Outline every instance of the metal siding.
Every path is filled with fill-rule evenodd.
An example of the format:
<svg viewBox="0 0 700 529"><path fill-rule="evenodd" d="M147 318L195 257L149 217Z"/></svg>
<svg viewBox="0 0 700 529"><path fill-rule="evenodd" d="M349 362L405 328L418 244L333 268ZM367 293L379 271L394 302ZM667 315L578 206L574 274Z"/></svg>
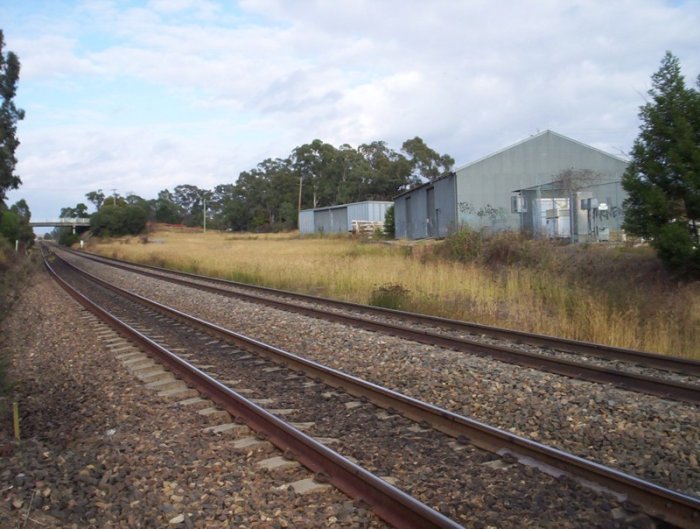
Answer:
<svg viewBox="0 0 700 529"><path fill-rule="evenodd" d="M351 224L353 220L369 220L367 217L367 203L355 203L347 205L347 221Z"/></svg>
<svg viewBox="0 0 700 529"><path fill-rule="evenodd" d="M516 229L520 228L519 215L510 212L510 196L512 191L551 182L563 171L570 168L591 170L602 175L605 180L619 180L626 167L626 163L602 152L551 132L547 132L534 137L477 162L457 170L457 203L460 208L458 215L459 220L476 228L507 229ZM484 213L488 205L497 212L492 217Z"/></svg>
<svg viewBox="0 0 700 529"><path fill-rule="evenodd" d="M353 220L384 221L386 209L394 203L383 201L368 201L364 202L301 211L299 217L300 233L311 233L315 232L332 233L340 233L349 231Z"/></svg>
<svg viewBox="0 0 700 529"><path fill-rule="evenodd" d="M428 237L436 237L437 218L435 204L435 191L434 187L426 187L426 232Z"/></svg>
<svg viewBox="0 0 700 529"><path fill-rule="evenodd" d="M426 214L427 208L427 197L426 188L419 188L411 194L410 207L408 229L407 231L409 239L421 239L428 237L427 228L427 218Z"/></svg>
<svg viewBox="0 0 700 529"><path fill-rule="evenodd" d="M436 234L437 237L445 237L455 230L457 221L455 214L455 195L454 190L455 176L450 176L435 182L434 187Z"/></svg>
<svg viewBox="0 0 700 529"><path fill-rule="evenodd" d="M331 209L332 231L336 233L348 232L348 208L343 207L341 208L335 208Z"/></svg>
<svg viewBox="0 0 700 529"><path fill-rule="evenodd" d="M400 239L408 238L406 212L406 196L403 196L396 199L394 203L394 208L395 238Z"/></svg>
<svg viewBox="0 0 700 529"><path fill-rule="evenodd" d="M348 205L348 221L356 220L377 221L384 221L387 208L393 204L393 202L379 201L367 201Z"/></svg>
<svg viewBox="0 0 700 529"><path fill-rule="evenodd" d="M299 212L299 230L300 234L309 234L314 233L314 210L304 210Z"/></svg>
<svg viewBox="0 0 700 529"><path fill-rule="evenodd" d="M386 215L387 210L392 206L393 206L393 202L375 202L370 204L371 209L370 212L370 220L375 221L379 221L384 222Z"/></svg>
<svg viewBox="0 0 700 529"><path fill-rule="evenodd" d="M332 223L331 214L330 210L326 209L324 210L316 210L314 216L314 225L315 229L314 231L322 233L332 233Z"/></svg>

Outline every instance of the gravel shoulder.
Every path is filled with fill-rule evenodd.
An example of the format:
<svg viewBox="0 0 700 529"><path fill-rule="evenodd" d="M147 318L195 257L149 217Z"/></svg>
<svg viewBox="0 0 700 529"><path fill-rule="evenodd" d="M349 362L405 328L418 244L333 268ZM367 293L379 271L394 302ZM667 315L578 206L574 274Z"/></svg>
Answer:
<svg viewBox="0 0 700 529"><path fill-rule="evenodd" d="M700 467L697 450L700 445L700 409L695 406L541 372L352 328L194 290L81 260L81 266L125 288L250 336L420 399L518 434L602 463L673 489L700 497Z"/></svg>
<svg viewBox="0 0 700 529"><path fill-rule="evenodd" d="M22 441L17 447L10 441L11 424L6 402L0 417L0 525L4 528L171 527L178 528L385 527L380 521L335 490L303 496L286 489L287 477L258 471L254 463L270 454L235 451L226 436L202 432L207 420L161 398L145 387L119 363L85 317L85 313L41 270L2 325L2 348L12 355L10 374L16 382L11 397L20 403Z"/></svg>

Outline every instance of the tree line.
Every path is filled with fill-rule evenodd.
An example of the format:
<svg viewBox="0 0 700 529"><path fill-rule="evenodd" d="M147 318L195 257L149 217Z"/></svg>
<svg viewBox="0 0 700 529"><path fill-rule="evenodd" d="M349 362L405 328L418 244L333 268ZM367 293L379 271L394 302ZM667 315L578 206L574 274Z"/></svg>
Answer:
<svg viewBox="0 0 700 529"><path fill-rule="evenodd" d="M433 151L419 136L404 142L400 152L390 149L384 141L377 141L354 148L345 144L337 147L317 139L295 148L287 158L266 159L250 170L241 172L235 183L218 185L212 189L203 189L191 183L160 191L155 199L145 199L137 195L107 195L100 189L86 193L86 198L98 211L92 215L91 226L95 234L112 235L133 233L148 220L191 226L203 225L205 214L207 226L217 229L237 231L276 231L296 228L299 210L369 200L389 200L402 191L428 180L432 180L450 171L455 163L453 157ZM62 209L61 216L87 216L87 206L82 203L72 207Z"/></svg>
<svg viewBox="0 0 700 529"><path fill-rule="evenodd" d="M20 62L16 54L10 51L4 54L4 34L0 28L0 242L7 241L29 243L33 240L33 232L29 225L31 215L28 205L23 199L8 207L5 202L8 190L17 189L21 183L21 179L15 172L17 161L15 154L16 150L20 143L16 135L17 123L24 118L25 114L23 110L16 107L14 100L16 94L20 71Z"/></svg>
<svg viewBox="0 0 700 529"><path fill-rule="evenodd" d="M389 148L384 141L376 141L354 148L346 144L336 147L317 139L294 149L287 158L266 159L250 170L242 172L234 184L221 184L210 190L191 185L178 185L173 190L163 189L155 199L145 199L133 194L107 196L100 190L88 192L85 197L98 209L91 217L91 227L96 234L139 233L149 220L195 226L207 221L212 228L242 231L270 231L295 228L299 210L367 200L386 200L424 181L433 180L452 170L454 159L448 155L441 155L426 145L419 136L404 142L399 152ZM687 87L677 58L667 51L658 71L654 74L648 100L640 109L640 132L633 146L629 167L623 178L623 186L630 197L624 203L625 216L624 227L629 233L646 238L669 269L700 278L700 75L697 80L698 89ZM22 181L16 173L17 124L26 114L14 104L20 72L20 62L16 54L4 51L4 35L0 28L0 251L11 241L30 241L34 238L29 224L31 213L24 199L8 207L5 202L8 190L17 189ZM88 206L82 204L62 209L61 217L87 216Z"/></svg>

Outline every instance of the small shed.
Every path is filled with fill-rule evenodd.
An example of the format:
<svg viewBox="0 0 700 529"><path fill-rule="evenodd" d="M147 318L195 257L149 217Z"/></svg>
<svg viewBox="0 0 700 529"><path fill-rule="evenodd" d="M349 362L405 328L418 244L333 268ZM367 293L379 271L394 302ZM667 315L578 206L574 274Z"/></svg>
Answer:
<svg viewBox="0 0 700 529"><path fill-rule="evenodd" d="M364 222L383 223L387 209L394 204L389 201L366 201L304 210L299 212L299 230L301 234L322 233L340 233L352 231L353 222Z"/></svg>
<svg viewBox="0 0 700 529"><path fill-rule="evenodd" d="M620 236L624 217L622 206L626 196L619 180L617 181L599 181L591 182L578 189L568 189L559 182L553 182L514 191L511 197L511 212L520 214L520 230L535 237L563 238L582 242L607 241Z"/></svg>
<svg viewBox="0 0 700 529"><path fill-rule="evenodd" d="M437 237L445 237L457 227L457 206L454 199L456 195L456 177L454 173L450 173L438 179L405 192L395 198L395 229L398 236L410 239L417 239Z"/></svg>

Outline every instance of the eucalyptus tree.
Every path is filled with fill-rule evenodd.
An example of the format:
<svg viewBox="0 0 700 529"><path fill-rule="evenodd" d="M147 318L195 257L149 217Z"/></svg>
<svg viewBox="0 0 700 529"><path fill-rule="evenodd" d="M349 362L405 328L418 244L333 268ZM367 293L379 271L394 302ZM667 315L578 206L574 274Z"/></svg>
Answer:
<svg viewBox="0 0 700 529"><path fill-rule="evenodd" d="M5 55L4 50L4 34L0 29L0 202L4 202L8 190L17 189L21 183L21 179L15 172L17 160L15 156L16 150L20 143L16 134L18 121L24 119L25 114L23 110L17 108L13 100L16 95L20 69L20 62L16 54L10 51Z"/></svg>
<svg viewBox="0 0 700 529"><path fill-rule="evenodd" d="M453 158L447 154L441 155L437 152L426 145L423 139L417 136L412 139L406 140L402 146L402 150L408 154L414 173L426 180L432 181L447 173L452 170L455 162Z"/></svg>

